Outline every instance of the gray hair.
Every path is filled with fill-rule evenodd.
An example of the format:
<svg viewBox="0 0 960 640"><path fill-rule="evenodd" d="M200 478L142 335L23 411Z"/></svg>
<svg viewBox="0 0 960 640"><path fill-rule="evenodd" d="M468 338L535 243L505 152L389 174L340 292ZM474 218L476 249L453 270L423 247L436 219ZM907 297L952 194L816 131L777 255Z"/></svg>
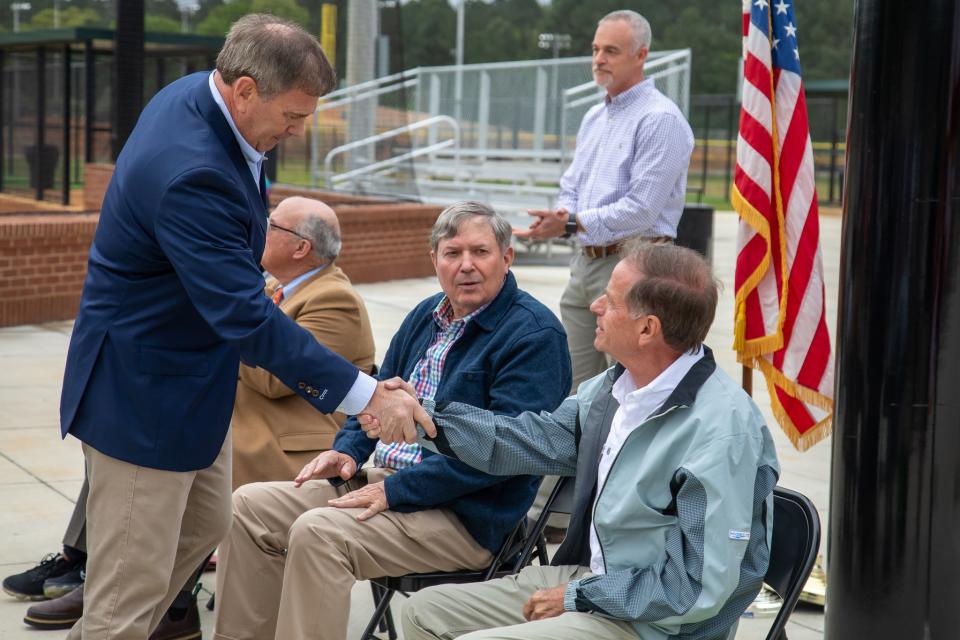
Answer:
<svg viewBox="0 0 960 640"><path fill-rule="evenodd" d="M623 260L627 261L644 276L631 286L626 296L627 309L636 316L647 314L655 316L660 320L665 342L672 348L681 352L691 352L702 344L714 319L719 293L719 285L704 258L694 250L670 244L657 244L635 240L627 243L622 252Z"/></svg>
<svg viewBox="0 0 960 640"><path fill-rule="evenodd" d="M598 24L609 21L625 21L630 25L633 36L634 45L632 53L636 53L642 48L649 50L652 39L652 33L650 25L646 18L634 11L630 10L618 10L608 14L601 19Z"/></svg>
<svg viewBox="0 0 960 640"><path fill-rule="evenodd" d="M315 214L307 214L296 227L296 231L311 243L311 250L314 256L324 263L329 263L338 257L341 249L341 235L332 228L319 216Z"/></svg>
<svg viewBox="0 0 960 640"><path fill-rule="evenodd" d="M310 96L321 96L329 92L336 84L336 75L318 42L297 24L269 14L249 14L239 19L232 25L217 59L216 67L225 83L230 85L242 76L248 76L256 82L259 93L266 99L297 88Z"/></svg>
<svg viewBox="0 0 960 640"><path fill-rule="evenodd" d="M474 201L461 201L448 206L438 217L432 229L430 240L431 250L436 251L440 241L451 238L457 235L462 224L469 219L480 217L490 226L500 250L504 252L509 248L512 234L511 225L500 215L489 206L483 203Z"/></svg>

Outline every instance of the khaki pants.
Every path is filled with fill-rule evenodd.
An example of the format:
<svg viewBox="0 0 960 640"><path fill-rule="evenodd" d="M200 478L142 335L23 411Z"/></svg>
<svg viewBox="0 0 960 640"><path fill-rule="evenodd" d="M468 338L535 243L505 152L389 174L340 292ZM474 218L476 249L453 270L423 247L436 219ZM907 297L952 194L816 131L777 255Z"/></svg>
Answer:
<svg viewBox="0 0 960 640"><path fill-rule="evenodd" d="M594 345L596 326L596 317L589 309L590 305L602 294L619 259L616 254L602 258L590 258L578 252L574 256L571 262L571 276L561 298L560 305L562 323L567 334L568 344L571 357L573 384L571 392L575 392L580 383L606 370L610 365L606 355L595 350Z"/></svg>
<svg viewBox="0 0 960 640"><path fill-rule="evenodd" d="M349 617L351 588L356 580L420 572L486 568L492 559L490 552L476 543L451 511L435 509L409 513L385 511L362 523L355 518L363 509L340 509L326 506L328 500L363 485L368 479L362 476L337 489L325 481L311 481L296 489L291 482L254 483L240 487L234 494L234 521L229 535L219 548L218 555L215 639L226 640L302 640L345 639Z"/></svg>
<svg viewBox="0 0 960 640"><path fill-rule="evenodd" d="M427 589L414 594L405 604L402 615L404 639L409 640L430 640L459 638L477 640L578 640L590 638L605 640L635 640L639 637L630 624L586 613L568 612L556 617L527 623L522 614L523 605L536 590L552 588L588 574L589 568L574 566L529 566L516 575L487 582L462 585L444 585Z"/></svg>
<svg viewBox="0 0 960 640"><path fill-rule="evenodd" d="M83 616L71 630L68 640L146 640L186 581L227 532L230 524L231 442L228 434L217 458L209 468L190 472L174 472L142 467L111 458L86 445L83 449L87 465L89 488L86 513L88 540Z"/></svg>

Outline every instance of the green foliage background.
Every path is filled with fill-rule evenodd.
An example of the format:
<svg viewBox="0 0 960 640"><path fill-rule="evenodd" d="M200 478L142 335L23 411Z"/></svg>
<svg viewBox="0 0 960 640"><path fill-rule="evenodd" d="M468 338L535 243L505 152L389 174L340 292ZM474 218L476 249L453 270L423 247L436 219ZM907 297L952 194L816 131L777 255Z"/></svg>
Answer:
<svg viewBox="0 0 960 640"><path fill-rule="evenodd" d="M539 58L552 54L537 47L537 35L542 32L566 33L572 35L572 47L560 53L565 56L587 55L597 20L611 10L631 8L647 16L653 28L653 49L693 49L692 94L734 92L740 47L740 0L553 0L544 7L535 0L466 0L465 62L472 63ZM390 36L390 70L452 63L455 34L455 11L447 0L381 0L381 31ZM319 33L322 0L193 0L194 9L184 16L176 0L147 0L146 28L152 31L180 31L185 16L189 32L223 36L235 18L249 12L271 12L303 24L310 32ZM799 35L804 76L808 80L846 78L849 70L853 3L849 0L795 0L793 7L800 30ZM60 26L111 26L117 0L60 0ZM53 0L32 0L32 11L21 13L21 30L53 28ZM334 0L338 7L338 71L343 77L347 0ZM10 2L0 2L0 32L10 31L12 20Z"/></svg>

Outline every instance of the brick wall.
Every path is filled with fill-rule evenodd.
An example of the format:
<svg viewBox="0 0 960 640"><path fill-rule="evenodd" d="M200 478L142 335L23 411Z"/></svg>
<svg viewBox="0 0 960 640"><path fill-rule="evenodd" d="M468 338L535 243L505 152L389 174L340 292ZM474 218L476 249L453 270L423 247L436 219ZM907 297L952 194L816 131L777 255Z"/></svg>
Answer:
<svg viewBox="0 0 960 640"><path fill-rule="evenodd" d="M103 163L87 163L84 167L84 189L83 206L85 210L92 211L99 211L108 185L112 176L114 165Z"/></svg>
<svg viewBox="0 0 960 640"><path fill-rule="evenodd" d="M402 202L389 202L379 198L333 193L281 185L271 189L271 202L274 206L286 197L295 196L313 197L326 202L335 210L340 221L342 238L342 251L337 263L354 283L366 283L434 275L434 270L429 258L429 238L431 229L442 208L437 206Z"/></svg>
<svg viewBox="0 0 960 640"><path fill-rule="evenodd" d="M86 270L86 260L98 216L94 214L68 214L49 215L0 216L0 327L68 319L75 317Z"/></svg>
<svg viewBox="0 0 960 640"><path fill-rule="evenodd" d="M74 318L76 313L86 269L86 260L98 218L96 214L38 214L0 215L0 326L37 323ZM386 201L376 198L327 193L278 185L271 194L274 203L292 194L318 198L331 204L340 218L343 240L343 250L338 263L354 282L363 283L434 275L428 254L429 231L441 209L435 206ZM88 165L85 170L84 208L98 209L112 172L112 165ZM0 211L27 211L27 201L15 201L7 208L0 197Z"/></svg>

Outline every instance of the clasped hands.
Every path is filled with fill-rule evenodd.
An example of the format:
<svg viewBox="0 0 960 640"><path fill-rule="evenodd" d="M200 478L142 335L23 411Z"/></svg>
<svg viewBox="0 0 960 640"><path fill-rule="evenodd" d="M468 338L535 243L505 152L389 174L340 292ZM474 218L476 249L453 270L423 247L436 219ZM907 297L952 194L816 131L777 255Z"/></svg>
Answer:
<svg viewBox="0 0 960 640"><path fill-rule="evenodd" d="M356 418L369 438L378 438L385 443L405 442L410 443L416 442L418 435L416 428L418 422L429 437L436 436L436 428L430 416L418 403L416 391L412 385L401 378L396 377L378 383L377 390L367 407Z"/></svg>
<svg viewBox="0 0 960 640"><path fill-rule="evenodd" d="M328 450L321 453L305 466L299 473L294 480L295 487L301 487L307 480L318 479L327 479L337 476L344 480L348 480L356 474L357 468L356 462L349 455L333 450ZM361 521L366 520L389 507L383 482L372 483L334 499L327 501L329 506L340 508L361 508L366 509L356 517Z"/></svg>
<svg viewBox="0 0 960 640"><path fill-rule="evenodd" d="M535 240L544 240L559 237L565 234L565 226L569 217L569 213L564 207L556 210L538 209L528 209L528 214L536 218L527 229L513 228L513 234L519 238Z"/></svg>

